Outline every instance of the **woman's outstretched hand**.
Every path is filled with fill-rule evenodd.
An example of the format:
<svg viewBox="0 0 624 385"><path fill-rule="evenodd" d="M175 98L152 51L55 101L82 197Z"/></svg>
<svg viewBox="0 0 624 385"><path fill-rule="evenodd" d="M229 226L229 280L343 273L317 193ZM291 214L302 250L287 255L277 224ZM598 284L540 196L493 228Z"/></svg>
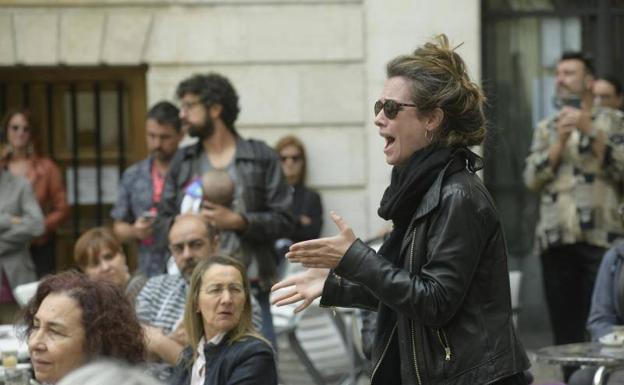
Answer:
<svg viewBox="0 0 624 385"><path fill-rule="evenodd" d="M294 311L296 314L306 308L317 298L321 296L324 283L329 273L329 269L307 269L307 270L289 277L279 282L272 287L271 291L276 291L282 289L289 290L278 294L271 302L277 306L282 306L301 301L303 301Z"/></svg>
<svg viewBox="0 0 624 385"><path fill-rule="evenodd" d="M346 252L356 239L352 230L346 222L334 212L330 212L330 216L336 224L340 232L335 236L300 242L291 246L286 256L290 262L297 263L301 263L304 267L313 268L335 268L338 264Z"/></svg>

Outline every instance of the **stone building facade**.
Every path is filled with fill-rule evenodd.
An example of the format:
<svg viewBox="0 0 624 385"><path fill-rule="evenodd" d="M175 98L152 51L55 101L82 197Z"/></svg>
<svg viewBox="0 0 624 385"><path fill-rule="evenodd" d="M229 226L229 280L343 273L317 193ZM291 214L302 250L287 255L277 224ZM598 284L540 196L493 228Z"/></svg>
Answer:
<svg viewBox="0 0 624 385"><path fill-rule="evenodd" d="M241 96L242 113L237 126L244 136L261 138L272 144L283 134L292 133L304 140L309 154L309 184L322 192L326 213L333 209L344 216L362 238L373 235L383 224L376 216L377 205L389 178L390 168L384 163L383 142L373 124L372 106L380 93L384 78L384 65L392 56L407 52L436 34L444 31L455 44L464 43L460 50L476 80L480 75L480 2L475 0L452 1L396 0L37 0L0 0L0 66L111 66L146 65L147 105L162 99L173 99L176 84L183 78L197 72L218 71L231 78ZM336 231L327 216L324 233L330 234Z"/></svg>

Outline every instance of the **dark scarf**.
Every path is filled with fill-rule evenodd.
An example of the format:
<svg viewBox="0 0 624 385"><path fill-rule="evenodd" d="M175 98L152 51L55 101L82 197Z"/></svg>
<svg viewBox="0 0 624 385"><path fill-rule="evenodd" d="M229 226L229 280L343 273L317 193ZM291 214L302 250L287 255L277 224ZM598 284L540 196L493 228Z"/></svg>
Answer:
<svg viewBox="0 0 624 385"><path fill-rule="evenodd" d="M389 260L397 262L401 243L411 219L425 194L436 180L443 169L449 164L443 177L445 178L468 167L473 172L482 167L482 159L466 148L451 148L432 145L419 150L413 154L405 165L394 167L392 171L391 182L385 191L380 203L378 214L381 218L393 221L393 229L389 236L381 247L379 253Z"/></svg>

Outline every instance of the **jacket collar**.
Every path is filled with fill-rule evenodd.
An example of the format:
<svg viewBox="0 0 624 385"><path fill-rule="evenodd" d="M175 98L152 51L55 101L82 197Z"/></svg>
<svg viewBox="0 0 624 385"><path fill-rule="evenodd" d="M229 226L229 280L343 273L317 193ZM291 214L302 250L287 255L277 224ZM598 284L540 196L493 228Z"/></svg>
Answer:
<svg viewBox="0 0 624 385"><path fill-rule="evenodd" d="M238 160L243 159L248 160L252 160L256 158L253 148L250 142L244 139L238 135L236 135L236 149L235 158Z"/></svg>
<svg viewBox="0 0 624 385"><path fill-rule="evenodd" d="M417 220L423 217L429 213L433 210L439 205L441 193L442 185L444 178L444 176L452 161L451 159L439 173L435 181L434 182L425 194L421 202L417 208L413 218L410 222L410 227Z"/></svg>
<svg viewBox="0 0 624 385"><path fill-rule="evenodd" d="M408 229L402 241L400 255L403 255L405 249L410 243L412 231L410 231L417 220L425 216L435 209L439 205L443 181L444 181L444 176L452 161L451 159L439 173L436 179L429 189L428 189L416 210L416 211L409 224Z"/></svg>
<svg viewBox="0 0 624 385"><path fill-rule="evenodd" d="M236 143L235 159L238 160L242 159L249 160L255 158L253 148L249 141L245 140L240 136L237 133L235 137ZM183 159L197 159L204 151L202 141L198 141L198 142L192 145L182 148L183 154Z"/></svg>
<svg viewBox="0 0 624 385"><path fill-rule="evenodd" d="M624 260L624 240L620 240L622 241L618 241L615 245L615 250L617 255L619 259Z"/></svg>
<svg viewBox="0 0 624 385"><path fill-rule="evenodd" d="M138 166L139 170L142 175L151 175L151 169L153 158L151 155L141 161Z"/></svg>

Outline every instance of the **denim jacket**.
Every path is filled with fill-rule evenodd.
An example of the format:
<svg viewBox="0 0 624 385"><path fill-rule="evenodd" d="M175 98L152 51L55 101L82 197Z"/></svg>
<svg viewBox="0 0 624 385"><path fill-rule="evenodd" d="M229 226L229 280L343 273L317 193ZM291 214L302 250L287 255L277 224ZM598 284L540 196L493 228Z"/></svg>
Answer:
<svg viewBox="0 0 624 385"><path fill-rule="evenodd" d="M600 266L595 283L592 297L590 313L587 322L587 328L590 333L593 340L597 340L613 331L615 325L624 325L624 321L622 305L624 290L624 279L622 270L624 259L624 241L620 240L605 254Z"/></svg>

